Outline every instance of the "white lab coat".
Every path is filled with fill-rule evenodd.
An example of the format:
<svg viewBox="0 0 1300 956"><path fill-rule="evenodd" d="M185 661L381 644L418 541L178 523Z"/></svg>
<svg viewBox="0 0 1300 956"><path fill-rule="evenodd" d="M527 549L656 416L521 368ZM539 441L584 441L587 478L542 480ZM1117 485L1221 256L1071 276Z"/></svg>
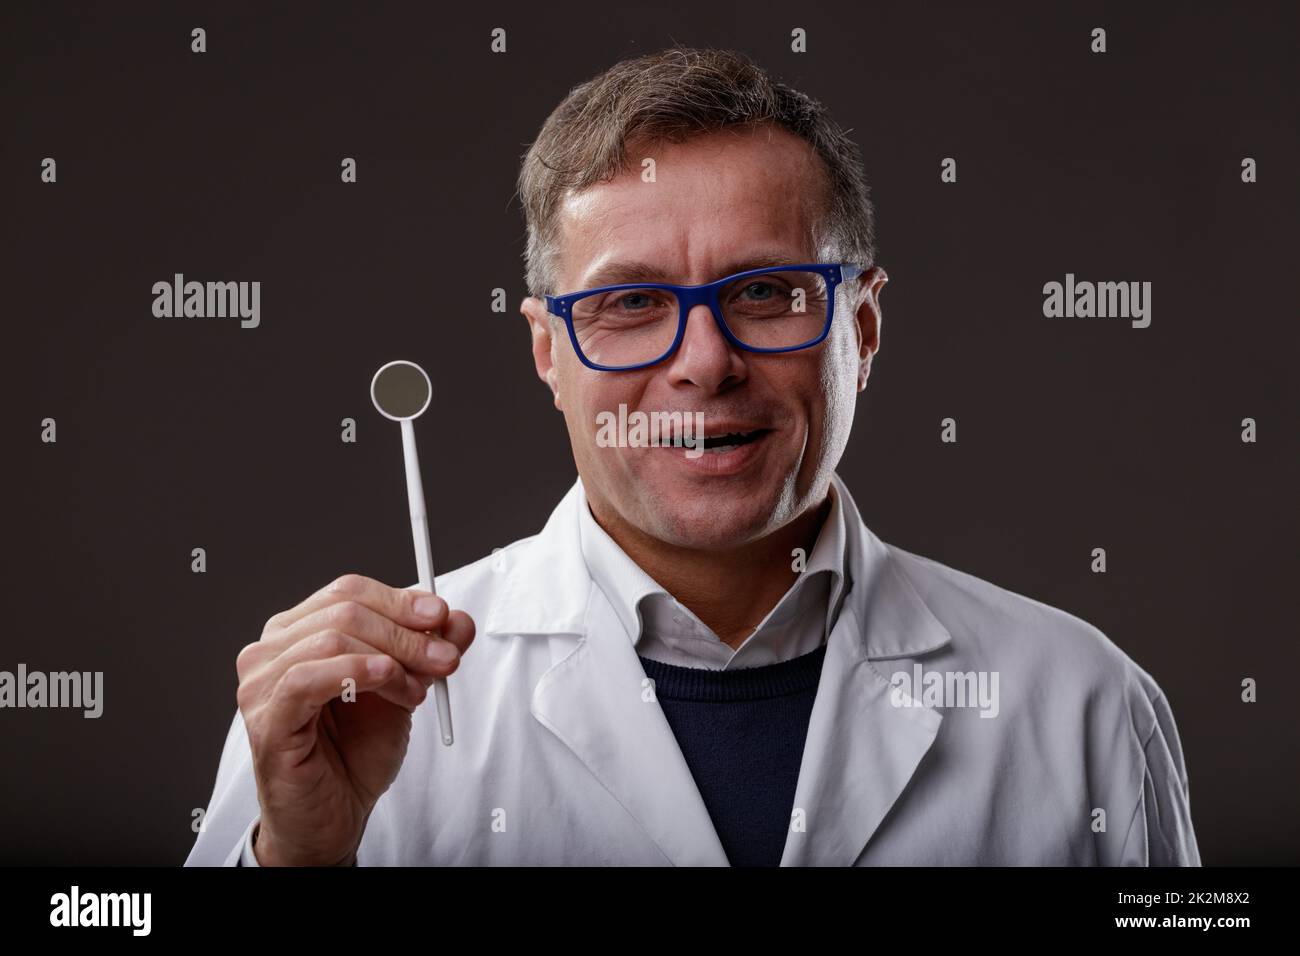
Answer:
<svg viewBox="0 0 1300 956"><path fill-rule="evenodd" d="M867 529L839 475L833 478L844 504L852 587L831 633L811 717L781 865L1200 865L1189 809L1187 774L1170 706L1154 680L1095 628L1076 617L882 542ZM450 681L455 745L441 745L432 693L416 711L408 755L392 787L377 803L358 850L358 865L727 865L727 858L664 714L650 693L632 642L589 573L578 543L578 508L586 506L580 479L564 497L540 533L436 579L438 593L474 618L479 634ZM187 865L234 865L259 810L244 723L237 712L223 750L214 792ZM892 674L924 672L998 672L998 715L986 719L976 707L924 705L918 684L910 695L891 685Z"/></svg>

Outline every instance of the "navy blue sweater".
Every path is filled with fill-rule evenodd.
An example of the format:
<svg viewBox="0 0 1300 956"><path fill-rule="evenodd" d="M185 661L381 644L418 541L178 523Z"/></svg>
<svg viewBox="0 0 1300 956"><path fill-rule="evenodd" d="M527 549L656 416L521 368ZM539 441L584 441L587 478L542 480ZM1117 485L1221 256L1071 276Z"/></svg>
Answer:
<svg viewBox="0 0 1300 956"><path fill-rule="evenodd" d="M786 662L739 670L710 670L670 665L640 657L646 675L655 682L655 693L695 780L730 863L734 866L777 866L780 862L792 815L795 792L811 712L820 676L826 645Z"/></svg>

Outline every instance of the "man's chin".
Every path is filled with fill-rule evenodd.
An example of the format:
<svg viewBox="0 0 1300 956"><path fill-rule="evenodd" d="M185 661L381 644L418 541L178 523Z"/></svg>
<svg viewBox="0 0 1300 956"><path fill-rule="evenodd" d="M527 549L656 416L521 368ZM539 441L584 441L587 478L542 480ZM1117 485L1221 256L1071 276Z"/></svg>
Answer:
<svg viewBox="0 0 1300 956"><path fill-rule="evenodd" d="M720 550L742 545L767 533L773 510L756 507L753 501L738 501L734 498L713 501L711 496L706 495L679 502L665 510L650 516L655 528L646 531L666 542L680 547L707 550Z"/></svg>

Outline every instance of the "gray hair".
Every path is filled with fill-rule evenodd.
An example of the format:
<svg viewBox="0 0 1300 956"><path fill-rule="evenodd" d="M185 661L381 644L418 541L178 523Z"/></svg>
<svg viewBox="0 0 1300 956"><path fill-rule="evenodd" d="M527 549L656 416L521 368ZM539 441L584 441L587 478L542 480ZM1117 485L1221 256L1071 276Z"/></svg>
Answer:
<svg viewBox="0 0 1300 956"><path fill-rule="evenodd" d="M556 210L565 195L611 179L626 168L628 143L665 141L679 143L695 135L764 123L775 123L808 142L824 163L827 187L813 242L827 258L871 266L875 260L874 215L860 150L818 101L777 81L745 55L734 51L673 47L663 51L620 61L596 77L573 88L551 114L523 158L517 185L527 224L526 279L530 295L538 296L571 290L557 290Z"/></svg>

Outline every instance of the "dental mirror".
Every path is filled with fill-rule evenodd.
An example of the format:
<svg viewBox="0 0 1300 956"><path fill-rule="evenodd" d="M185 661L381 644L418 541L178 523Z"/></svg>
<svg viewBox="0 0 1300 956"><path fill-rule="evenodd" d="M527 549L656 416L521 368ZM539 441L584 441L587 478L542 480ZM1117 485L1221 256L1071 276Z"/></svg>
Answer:
<svg viewBox="0 0 1300 956"><path fill-rule="evenodd" d="M420 588L435 594L433 570L426 509L412 420L425 412L431 401L432 388L429 376L418 364L404 360L396 360L383 365L373 376L370 389L372 401L379 412L387 418L400 422L408 500ZM442 741L447 746L453 745L453 736L449 696L445 677L433 682Z"/></svg>

